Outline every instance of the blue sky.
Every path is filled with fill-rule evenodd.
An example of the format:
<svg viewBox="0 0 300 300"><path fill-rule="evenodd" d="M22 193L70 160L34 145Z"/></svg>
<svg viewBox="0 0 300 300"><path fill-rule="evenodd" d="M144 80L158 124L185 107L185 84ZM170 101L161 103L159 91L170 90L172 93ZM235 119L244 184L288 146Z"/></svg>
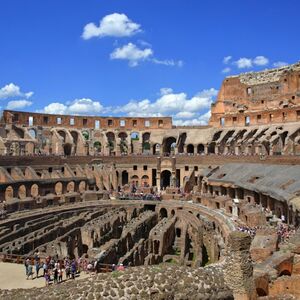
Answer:
<svg viewBox="0 0 300 300"><path fill-rule="evenodd" d="M176 124L204 124L209 119L209 108L225 76L255 70L260 70L287 63L294 63L300 59L299 18L300 2L296 0L281 1L277 0L229 0L225 1L209 0L148 0L1 0L0 6L0 105L2 109L9 108L28 111L42 111L53 113L110 115L136 115L145 116L172 115Z"/></svg>

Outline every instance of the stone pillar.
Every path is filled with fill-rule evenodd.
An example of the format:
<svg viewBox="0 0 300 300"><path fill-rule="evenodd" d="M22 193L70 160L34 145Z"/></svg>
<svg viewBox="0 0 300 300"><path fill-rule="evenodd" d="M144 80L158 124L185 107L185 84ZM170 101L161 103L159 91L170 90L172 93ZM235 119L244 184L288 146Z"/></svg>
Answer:
<svg viewBox="0 0 300 300"><path fill-rule="evenodd" d="M219 146L217 145L215 145L215 154L219 154ZM226 148L225 147L225 149L226 149ZM225 154L225 153L224 152L224 154Z"/></svg>
<svg viewBox="0 0 300 300"><path fill-rule="evenodd" d="M204 145L204 152L206 156L208 153L208 145Z"/></svg>
<svg viewBox="0 0 300 300"><path fill-rule="evenodd" d="M160 192L161 188L161 183L160 180L161 182L160 171L159 172L157 171L156 181L157 191Z"/></svg>
<svg viewBox="0 0 300 300"><path fill-rule="evenodd" d="M253 267L249 251L251 243L251 237L246 233L235 231L230 234L228 238L227 251L227 256L225 264L224 273L224 278L225 282L229 288L233 291L233 295L235 300L252 300L257 299L255 287L253 277Z"/></svg>
<svg viewBox="0 0 300 300"><path fill-rule="evenodd" d="M270 148L269 153L270 156L273 155L273 145L271 142L269 150Z"/></svg>

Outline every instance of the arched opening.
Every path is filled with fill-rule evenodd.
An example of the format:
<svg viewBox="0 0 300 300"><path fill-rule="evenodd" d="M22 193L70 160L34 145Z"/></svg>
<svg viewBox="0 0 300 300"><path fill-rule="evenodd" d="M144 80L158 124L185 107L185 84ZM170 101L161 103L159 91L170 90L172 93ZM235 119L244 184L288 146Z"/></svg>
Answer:
<svg viewBox="0 0 300 300"><path fill-rule="evenodd" d="M207 249L203 244L202 249L202 266L204 266L208 264L209 262L209 256L207 250Z"/></svg>
<svg viewBox="0 0 300 300"><path fill-rule="evenodd" d="M215 154L215 143L213 142L212 144L211 142L208 146L208 154Z"/></svg>
<svg viewBox="0 0 300 300"><path fill-rule="evenodd" d="M159 254L159 246L160 242L157 240L155 240L154 243L154 254Z"/></svg>
<svg viewBox="0 0 300 300"><path fill-rule="evenodd" d="M167 218L168 216L168 214L166 208L161 208L159 212L160 219Z"/></svg>
<svg viewBox="0 0 300 300"><path fill-rule="evenodd" d="M94 144L94 150L95 154L97 154L101 153L101 146L102 146L100 141L95 141Z"/></svg>
<svg viewBox="0 0 300 300"><path fill-rule="evenodd" d="M70 143L66 143L68 144L65 144L63 148L64 148L64 155L69 156L71 155L72 149L72 145Z"/></svg>
<svg viewBox="0 0 300 300"><path fill-rule="evenodd" d="M161 148L160 144L157 143L153 145L153 154L155 155L159 155L160 153L160 146Z"/></svg>
<svg viewBox="0 0 300 300"><path fill-rule="evenodd" d="M187 147L187 153L190 154L194 154L194 145L192 144L188 144Z"/></svg>
<svg viewBox="0 0 300 300"><path fill-rule="evenodd" d="M168 170L163 170L165 171L161 172L161 188L165 188L170 186L171 178L171 172Z"/></svg>
<svg viewBox="0 0 300 300"><path fill-rule="evenodd" d="M25 148L25 154L28 155L34 154L34 150L35 148L34 143L26 143Z"/></svg>
<svg viewBox="0 0 300 300"><path fill-rule="evenodd" d="M198 144L197 149L197 153L202 154L205 152L205 148L203 144Z"/></svg>
<svg viewBox="0 0 300 300"><path fill-rule="evenodd" d="M75 185L73 181L72 181L68 183L67 186L67 192L74 192L75 188Z"/></svg>
<svg viewBox="0 0 300 300"><path fill-rule="evenodd" d="M36 139L36 131L32 128L28 130L29 135L34 139Z"/></svg>
<svg viewBox="0 0 300 300"><path fill-rule="evenodd" d="M173 208L171 211L171 216L173 217L175 214L175 212Z"/></svg>
<svg viewBox="0 0 300 300"><path fill-rule="evenodd" d="M131 178L131 181L132 185L136 187L139 186L139 177L137 175L133 175Z"/></svg>
<svg viewBox="0 0 300 300"><path fill-rule="evenodd" d="M109 155L113 155L115 150L115 134L113 132L109 132L106 134L107 140L107 144L106 146L108 150L109 154Z"/></svg>
<svg viewBox="0 0 300 300"><path fill-rule="evenodd" d="M128 173L125 169L122 173L122 185L124 185L128 184Z"/></svg>
<svg viewBox="0 0 300 300"><path fill-rule="evenodd" d="M37 197L39 193L39 189L37 184L33 184L31 187L31 196L33 197Z"/></svg>
<svg viewBox="0 0 300 300"><path fill-rule="evenodd" d="M26 189L25 185L21 185L18 190L18 197L21 199L25 199L26 197Z"/></svg>
<svg viewBox="0 0 300 300"><path fill-rule="evenodd" d="M8 186L5 191L5 200L7 201L12 199L13 198L13 194L14 190L13 190L12 186Z"/></svg>
<svg viewBox="0 0 300 300"><path fill-rule="evenodd" d="M151 151L150 138L150 134L151 133L147 132L143 134L142 137L142 145L143 153L149 153Z"/></svg>
<svg viewBox="0 0 300 300"><path fill-rule="evenodd" d="M66 140L66 135L65 131L61 130L59 130L58 133L62 139L63 144Z"/></svg>
<svg viewBox="0 0 300 300"><path fill-rule="evenodd" d="M86 182L85 181L81 181L79 184L79 188L78 186L79 190L79 192L82 193L86 190Z"/></svg>
<svg viewBox="0 0 300 300"><path fill-rule="evenodd" d="M124 155L128 154L128 150L127 137L128 137L127 133L123 132L122 132L118 134L119 140L120 138L120 143L119 145L120 149L120 153Z"/></svg>
<svg viewBox="0 0 300 300"><path fill-rule="evenodd" d="M87 130L83 130L85 131L82 131L82 134L85 140L89 140L89 132Z"/></svg>
<svg viewBox="0 0 300 300"><path fill-rule="evenodd" d="M169 155L170 153L174 154L174 152L176 145L176 138L174 137L169 137L165 139L163 143L163 154L165 155Z"/></svg>
<svg viewBox="0 0 300 300"><path fill-rule="evenodd" d="M181 237L181 229L180 228L176 228L176 237L179 237L177 238Z"/></svg>
<svg viewBox="0 0 300 300"><path fill-rule="evenodd" d="M61 182L57 182L55 185L55 192L57 195L61 195L62 194L63 186Z"/></svg>
<svg viewBox="0 0 300 300"><path fill-rule="evenodd" d="M142 186L145 187L149 187L149 176L145 175L143 175L141 179L142 179Z"/></svg>

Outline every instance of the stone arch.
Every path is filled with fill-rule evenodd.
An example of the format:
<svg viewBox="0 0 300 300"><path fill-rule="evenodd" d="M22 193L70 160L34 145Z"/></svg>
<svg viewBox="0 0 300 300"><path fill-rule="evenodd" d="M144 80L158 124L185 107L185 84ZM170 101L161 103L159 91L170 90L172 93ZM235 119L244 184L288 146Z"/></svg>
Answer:
<svg viewBox="0 0 300 300"><path fill-rule="evenodd" d="M142 185L145 187L149 186L149 176L147 175L143 175L141 179L142 181Z"/></svg>
<svg viewBox="0 0 300 300"><path fill-rule="evenodd" d="M18 196L21 200L26 198L26 189L25 185L21 185L20 187L19 185L18 192Z"/></svg>
<svg viewBox="0 0 300 300"><path fill-rule="evenodd" d="M82 133L83 136L85 140L89 140L90 136L89 132L87 130L83 130Z"/></svg>
<svg viewBox="0 0 300 300"><path fill-rule="evenodd" d="M205 148L203 144L198 144L197 149L197 153L201 154L205 152Z"/></svg>
<svg viewBox="0 0 300 300"><path fill-rule="evenodd" d="M63 184L61 182L57 182L55 185L54 189L56 194L59 195L61 195L63 192Z"/></svg>
<svg viewBox="0 0 300 300"><path fill-rule="evenodd" d="M86 189L86 182L85 181L81 181L79 184L78 188L80 193L83 193Z"/></svg>
<svg viewBox="0 0 300 300"><path fill-rule="evenodd" d="M63 130L58 130L57 132L62 139L63 140L63 144L66 140L66 132Z"/></svg>
<svg viewBox="0 0 300 300"><path fill-rule="evenodd" d="M31 196L33 197L37 197L39 194L39 188L37 184L33 184L30 189Z"/></svg>
<svg viewBox="0 0 300 300"><path fill-rule="evenodd" d="M67 188L67 192L74 192L75 190L75 185L74 181L70 181L69 183L68 181Z"/></svg>
<svg viewBox="0 0 300 300"><path fill-rule="evenodd" d="M119 145L121 154L126 154L128 153L128 149L127 138L128 136L126 132L120 132L118 135L118 136L120 139L120 143Z"/></svg>
<svg viewBox="0 0 300 300"><path fill-rule="evenodd" d="M5 190L5 200L7 201L13 199L14 195L14 190L12 186L7 186Z"/></svg>
<svg viewBox="0 0 300 300"><path fill-rule="evenodd" d="M213 142L209 144L208 147L208 154L215 154L215 143Z"/></svg>
<svg viewBox="0 0 300 300"><path fill-rule="evenodd" d="M94 153L98 154L101 153L101 147L102 145L100 141L95 141L93 145L94 147Z"/></svg>
<svg viewBox="0 0 300 300"><path fill-rule="evenodd" d="M171 171L167 170L165 170L161 172L161 188L165 188L169 186L170 186L171 182Z"/></svg>
<svg viewBox="0 0 300 300"><path fill-rule="evenodd" d="M194 145L192 144L188 144L187 147L187 153L190 154L194 154Z"/></svg>
<svg viewBox="0 0 300 300"><path fill-rule="evenodd" d="M37 134L35 129L34 128L30 128L28 131L28 134L32 137L30 138L36 139Z"/></svg>
<svg viewBox="0 0 300 300"><path fill-rule="evenodd" d="M139 177L137 175L133 175L132 177L131 175L131 183L136 186L140 185L139 184Z"/></svg>
<svg viewBox="0 0 300 300"><path fill-rule="evenodd" d="M106 133L107 141L107 145L106 145L108 149L109 153L109 155L113 154L115 150L115 134L112 132L108 132Z"/></svg>
<svg viewBox="0 0 300 300"><path fill-rule="evenodd" d="M72 153L72 144L68 143L65 143L63 147L65 157L66 156L70 156Z"/></svg>
<svg viewBox="0 0 300 300"><path fill-rule="evenodd" d="M144 134L143 132L142 139L142 145L143 153L149 153L151 151L150 138L150 134L149 132L145 132Z"/></svg>
<svg viewBox="0 0 300 300"><path fill-rule="evenodd" d="M172 136L169 137L165 138L163 142L163 153L165 154L169 154L173 152L174 154L174 142L176 146L176 138Z"/></svg>
<svg viewBox="0 0 300 300"><path fill-rule="evenodd" d="M28 142L30 143L26 143L25 148L25 153L28 155L34 154L34 150L35 148L34 143Z"/></svg>
<svg viewBox="0 0 300 300"><path fill-rule="evenodd" d="M162 207L159 212L160 219L167 218L168 217L168 213L166 208Z"/></svg>
<svg viewBox="0 0 300 300"><path fill-rule="evenodd" d="M139 133L137 132L133 132L130 134L131 140L131 141L135 141L139 140Z"/></svg>

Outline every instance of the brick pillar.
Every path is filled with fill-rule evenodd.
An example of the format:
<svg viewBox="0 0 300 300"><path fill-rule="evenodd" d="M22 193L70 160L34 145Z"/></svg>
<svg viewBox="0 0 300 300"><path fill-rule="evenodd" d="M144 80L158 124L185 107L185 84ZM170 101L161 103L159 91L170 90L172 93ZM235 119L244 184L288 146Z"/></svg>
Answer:
<svg viewBox="0 0 300 300"><path fill-rule="evenodd" d="M255 287L253 277L253 268L252 261L249 253L251 242L251 237L246 233L235 231L230 234L228 238L227 251L227 256L225 264L224 272L224 276L225 282L232 291L235 300L252 300L257 299Z"/></svg>

